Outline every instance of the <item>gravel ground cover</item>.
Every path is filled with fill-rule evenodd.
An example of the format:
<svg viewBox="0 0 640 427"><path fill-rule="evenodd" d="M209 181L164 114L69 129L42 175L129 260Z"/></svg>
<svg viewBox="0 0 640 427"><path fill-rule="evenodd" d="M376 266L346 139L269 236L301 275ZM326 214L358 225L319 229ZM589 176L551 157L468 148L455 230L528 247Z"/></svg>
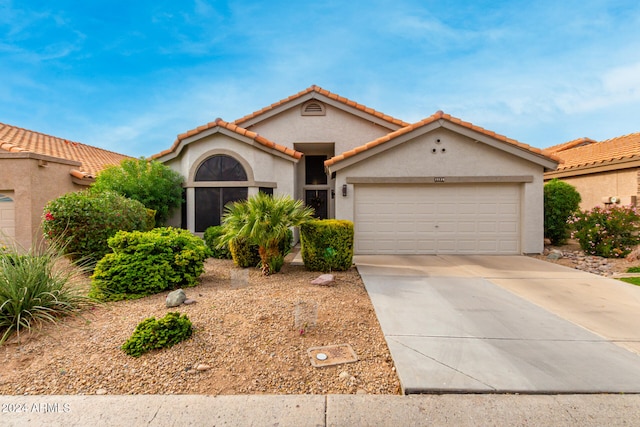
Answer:
<svg viewBox="0 0 640 427"><path fill-rule="evenodd" d="M208 259L198 287L185 289L188 298L196 299L197 303L169 309L164 306L167 292L138 300L109 303L92 310L81 318L68 318L11 342L0 347L0 393L8 395L37 394L296 394L400 394L399 383L391 357L369 298L355 268L343 272L335 272L335 286L317 286L309 283L320 274L306 271L304 267L285 264L281 273L265 277L257 269L239 270L228 260ZM126 355L119 347L128 339L139 322L150 316L163 317L169 310L186 314L193 323L195 331L191 338L169 349L157 350L136 358ZM313 368L307 352L309 348L349 343L358 357L358 362Z"/></svg>

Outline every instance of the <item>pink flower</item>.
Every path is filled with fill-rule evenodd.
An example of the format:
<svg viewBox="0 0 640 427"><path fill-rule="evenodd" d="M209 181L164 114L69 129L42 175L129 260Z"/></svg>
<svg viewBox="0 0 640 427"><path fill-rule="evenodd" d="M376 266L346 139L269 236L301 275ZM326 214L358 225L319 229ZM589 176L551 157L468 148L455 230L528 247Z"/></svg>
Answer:
<svg viewBox="0 0 640 427"><path fill-rule="evenodd" d="M55 219L53 215L49 212L46 212L45 217L46 220L49 221L53 220Z"/></svg>

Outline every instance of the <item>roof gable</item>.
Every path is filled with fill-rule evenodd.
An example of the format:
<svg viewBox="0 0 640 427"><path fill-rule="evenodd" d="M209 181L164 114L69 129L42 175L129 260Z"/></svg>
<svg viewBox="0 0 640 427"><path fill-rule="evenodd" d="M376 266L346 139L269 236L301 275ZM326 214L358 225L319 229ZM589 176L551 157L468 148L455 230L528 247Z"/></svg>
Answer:
<svg viewBox="0 0 640 427"><path fill-rule="evenodd" d="M336 171L377 153L381 150L389 149L408 140L412 139L416 136L440 127L444 127L477 140L486 144L539 164L548 169L555 169L560 159L552 155L544 153L539 149L469 123L439 111L433 115L413 124L408 125L395 131L348 151L335 156L325 162L325 166L332 171Z"/></svg>
<svg viewBox="0 0 640 427"><path fill-rule="evenodd" d="M254 132L250 131L235 124L217 118L216 120L207 124L178 135L172 147L152 156L151 159L158 159L162 162L178 156L184 147L194 141L219 132L243 141L253 144L259 148L263 149L267 149L286 158L297 161L302 157L302 153L278 144L265 138Z"/></svg>
<svg viewBox="0 0 640 427"><path fill-rule="evenodd" d="M274 103L268 106L234 121L234 124L249 128L255 124L272 117L286 110L297 107L312 99L318 100L352 114L374 122L382 126L391 130L395 130L410 124L385 114L330 92L315 85L312 86L298 93Z"/></svg>
<svg viewBox="0 0 640 427"><path fill-rule="evenodd" d="M567 172L573 170L581 170L610 165L617 165L622 163L640 160L640 132L638 132L597 142L593 141L588 144L578 144L554 153L563 160L563 164L558 168L557 172Z"/></svg>
<svg viewBox="0 0 640 427"><path fill-rule="evenodd" d="M72 175L77 178L93 178L104 168L111 165L118 165L123 160L131 157L77 142L5 124L0 122L0 150L12 152L34 153L79 162L81 165L79 170L72 171Z"/></svg>

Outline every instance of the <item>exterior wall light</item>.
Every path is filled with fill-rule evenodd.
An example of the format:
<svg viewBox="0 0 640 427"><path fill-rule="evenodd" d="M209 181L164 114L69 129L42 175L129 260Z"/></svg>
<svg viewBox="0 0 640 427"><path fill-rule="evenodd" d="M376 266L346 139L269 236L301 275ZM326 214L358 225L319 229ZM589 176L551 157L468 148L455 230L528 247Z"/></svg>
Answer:
<svg viewBox="0 0 640 427"><path fill-rule="evenodd" d="M347 196L347 184L343 184L342 189L342 196L345 197Z"/></svg>

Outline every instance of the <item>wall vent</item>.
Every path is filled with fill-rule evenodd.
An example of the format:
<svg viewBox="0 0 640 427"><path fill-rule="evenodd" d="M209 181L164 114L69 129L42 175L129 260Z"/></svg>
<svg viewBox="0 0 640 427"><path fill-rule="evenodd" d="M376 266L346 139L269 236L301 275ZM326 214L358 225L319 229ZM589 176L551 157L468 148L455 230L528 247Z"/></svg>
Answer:
<svg viewBox="0 0 640 427"><path fill-rule="evenodd" d="M312 100L302 105L302 115L310 116L311 115L316 116L325 115L326 112L324 104L316 100Z"/></svg>

